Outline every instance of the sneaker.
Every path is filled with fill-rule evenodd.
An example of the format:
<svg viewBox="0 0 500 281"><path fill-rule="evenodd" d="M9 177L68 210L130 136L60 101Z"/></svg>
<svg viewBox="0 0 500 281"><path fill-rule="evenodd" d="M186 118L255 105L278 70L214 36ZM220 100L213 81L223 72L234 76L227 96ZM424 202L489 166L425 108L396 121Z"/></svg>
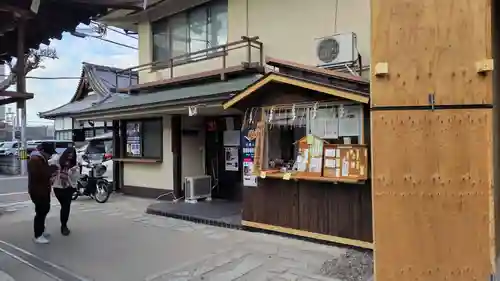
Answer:
<svg viewBox="0 0 500 281"><path fill-rule="evenodd" d="M41 235L44 237L48 239L51 237L50 233L45 232Z"/></svg>
<svg viewBox="0 0 500 281"><path fill-rule="evenodd" d="M42 235L39 237L34 239L34 242L37 244L47 244L51 242L47 239L47 238Z"/></svg>

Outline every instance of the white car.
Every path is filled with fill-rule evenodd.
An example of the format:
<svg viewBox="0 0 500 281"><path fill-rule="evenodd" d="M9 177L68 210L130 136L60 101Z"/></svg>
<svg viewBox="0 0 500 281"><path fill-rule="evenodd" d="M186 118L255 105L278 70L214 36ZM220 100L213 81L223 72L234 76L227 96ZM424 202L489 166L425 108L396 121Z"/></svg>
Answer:
<svg viewBox="0 0 500 281"><path fill-rule="evenodd" d="M0 156L9 156L18 155L18 148L20 143L16 141L8 141L0 143Z"/></svg>
<svg viewBox="0 0 500 281"><path fill-rule="evenodd" d="M112 133L110 132L99 136L87 139L88 143L77 150L77 159L78 163L86 165L87 161L91 163L97 163L101 162L106 167L106 171L103 175L109 182L113 182L113 162L112 158L113 146ZM82 174L89 174L90 169L86 167L82 167Z"/></svg>

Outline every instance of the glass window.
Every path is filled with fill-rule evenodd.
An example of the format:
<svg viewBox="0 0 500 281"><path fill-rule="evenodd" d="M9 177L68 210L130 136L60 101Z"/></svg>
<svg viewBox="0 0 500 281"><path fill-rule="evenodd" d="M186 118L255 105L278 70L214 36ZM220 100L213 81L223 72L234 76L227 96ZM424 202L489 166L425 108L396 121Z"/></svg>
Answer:
<svg viewBox="0 0 500 281"><path fill-rule="evenodd" d="M215 46L227 44L228 23L227 10L227 1L221 1L215 3L210 11L210 17L209 34L210 32L209 43L210 43L209 47L215 47Z"/></svg>
<svg viewBox="0 0 500 281"><path fill-rule="evenodd" d="M187 19L185 14L180 14L173 17L169 20L169 26L171 34L171 56L174 57L182 55L188 53L188 39L189 33L187 23Z"/></svg>
<svg viewBox="0 0 500 281"><path fill-rule="evenodd" d="M152 25L153 41L153 55L154 61L166 61L170 56L170 38L167 23L167 21L163 20L165 21L160 21Z"/></svg>
<svg viewBox="0 0 500 281"><path fill-rule="evenodd" d="M170 58L179 56L194 52L200 51L214 46L227 44L227 0L217 0L209 3L175 15L169 18L152 23L153 53L153 61L160 61L165 62ZM200 54L195 57L200 59Z"/></svg>
<svg viewBox="0 0 500 281"><path fill-rule="evenodd" d="M143 132L143 157L150 158L162 158L161 152L162 150L162 137L163 131L162 124L161 120L149 120L143 122L142 126Z"/></svg>
<svg viewBox="0 0 500 281"><path fill-rule="evenodd" d="M163 131L161 119L148 119L150 120L130 121L126 123L127 136L125 141L126 151L126 156L131 157L141 157L153 159L162 159Z"/></svg>
<svg viewBox="0 0 500 281"><path fill-rule="evenodd" d="M208 48L208 8L204 7L202 8L193 10L189 15L189 41L190 39L189 52L191 53L203 50ZM200 57L200 55L196 55L196 57Z"/></svg>

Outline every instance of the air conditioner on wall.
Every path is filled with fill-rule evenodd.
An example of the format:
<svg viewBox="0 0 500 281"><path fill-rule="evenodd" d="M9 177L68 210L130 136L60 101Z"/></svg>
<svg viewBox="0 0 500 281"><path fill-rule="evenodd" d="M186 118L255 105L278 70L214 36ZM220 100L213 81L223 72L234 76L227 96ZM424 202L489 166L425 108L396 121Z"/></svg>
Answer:
<svg viewBox="0 0 500 281"><path fill-rule="evenodd" d="M341 33L316 39L316 50L317 66L325 68L343 68L346 66L351 66L357 62L358 58L357 41L357 37L355 33L350 32L346 33Z"/></svg>
<svg viewBox="0 0 500 281"><path fill-rule="evenodd" d="M185 177L184 185L185 191L185 202L192 203L196 203L200 199L211 200L211 190L212 192L211 176L205 175L200 175L202 176Z"/></svg>

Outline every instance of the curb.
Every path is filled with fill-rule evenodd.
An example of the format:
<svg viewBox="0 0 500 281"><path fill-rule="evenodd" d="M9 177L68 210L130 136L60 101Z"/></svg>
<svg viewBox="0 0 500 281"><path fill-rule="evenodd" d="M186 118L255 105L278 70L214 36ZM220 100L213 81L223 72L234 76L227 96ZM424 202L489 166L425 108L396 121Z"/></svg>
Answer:
<svg viewBox="0 0 500 281"><path fill-rule="evenodd" d="M160 216L183 220L203 224L225 228L236 229L242 230L242 225L224 222L222 221L212 219L208 219L200 217L189 215L185 215L175 214L167 212L157 210L148 207L146 211L147 215L148 214Z"/></svg>
<svg viewBox="0 0 500 281"><path fill-rule="evenodd" d="M0 270L0 281L15 281L15 279L3 271Z"/></svg>

